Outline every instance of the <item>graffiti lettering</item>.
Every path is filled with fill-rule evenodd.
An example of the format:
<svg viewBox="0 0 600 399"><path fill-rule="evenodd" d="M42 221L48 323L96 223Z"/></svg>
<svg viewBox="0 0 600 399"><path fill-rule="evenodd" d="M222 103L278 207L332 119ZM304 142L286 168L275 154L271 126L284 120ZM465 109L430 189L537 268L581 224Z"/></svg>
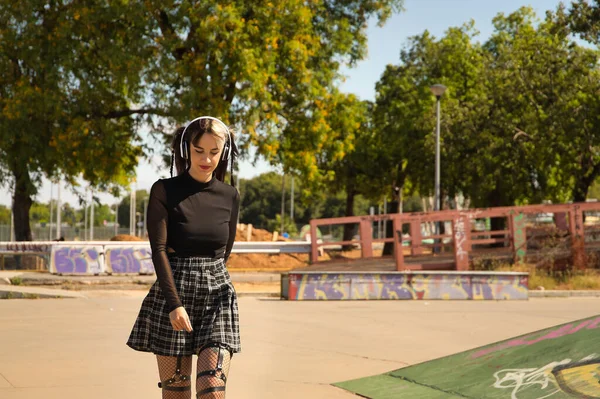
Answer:
<svg viewBox="0 0 600 399"><path fill-rule="evenodd" d="M520 391L532 387L538 386L540 391L544 391L549 387L551 392L539 392L544 396L540 396L536 399L541 399L550 397L561 391L552 377L554 369L571 363L572 359L563 359L565 360L552 362L539 368L507 369L494 373L495 382L493 386L499 389L512 389L511 395L511 399L519 399L517 395ZM581 360L584 362L596 358L597 354L592 354Z"/></svg>
<svg viewBox="0 0 600 399"><path fill-rule="evenodd" d="M454 231L455 229L454 237L456 249L456 256L461 260L463 260L465 256L468 256L468 252L465 249L466 238L465 223L464 216L460 216L454 220Z"/></svg>
<svg viewBox="0 0 600 399"><path fill-rule="evenodd" d="M22 253L33 252L37 253L42 252L50 252L52 246L44 244L38 244L30 242L13 242L7 243L0 244L0 252L6 252L13 253L18 252Z"/></svg>

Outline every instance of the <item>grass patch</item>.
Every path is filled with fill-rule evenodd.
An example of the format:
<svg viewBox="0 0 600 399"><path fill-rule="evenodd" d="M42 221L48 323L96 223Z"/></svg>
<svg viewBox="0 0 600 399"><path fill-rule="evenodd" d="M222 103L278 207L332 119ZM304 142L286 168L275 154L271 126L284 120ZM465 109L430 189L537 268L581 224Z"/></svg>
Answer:
<svg viewBox="0 0 600 399"><path fill-rule="evenodd" d="M12 285L22 285L23 281L21 277L16 276L11 278L10 277L10 281Z"/></svg>
<svg viewBox="0 0 600 399"><path fill-rule="evenodd" d="M590 269L578 271L568 270L553 270L537 268L534 264L513 265L505 263L496 262L486 263L485 270L512 272L525 272L529 273L529 289L534 290L600 290L600 270L596 269Z"/></svg>

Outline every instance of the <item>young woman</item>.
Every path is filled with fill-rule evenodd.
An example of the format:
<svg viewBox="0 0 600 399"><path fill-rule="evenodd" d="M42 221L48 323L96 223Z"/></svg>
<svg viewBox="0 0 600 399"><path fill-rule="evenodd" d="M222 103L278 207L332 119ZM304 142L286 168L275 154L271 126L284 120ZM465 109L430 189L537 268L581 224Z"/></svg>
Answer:
<svg viewBox="0 0 600 399"><path fill-rule="evenodd" d="M237 155L237 148L228 127L221 120L211 117L201 117L193 120L183 129L178 129L174 137L171 173L175 162L178 176L156 181L151 189L147 214L148 232L157 279L143 302L126 345L136 350L155 353L157 359L163 399L191 399L191 374L193 355L197 355L196 395L198 399L225 398L225 385L232 355L240 351L238 307L236 294L225 266L235 239L239 206L239 194L233 185L233 177L230 185L223 183L228 165Z"/></svg>

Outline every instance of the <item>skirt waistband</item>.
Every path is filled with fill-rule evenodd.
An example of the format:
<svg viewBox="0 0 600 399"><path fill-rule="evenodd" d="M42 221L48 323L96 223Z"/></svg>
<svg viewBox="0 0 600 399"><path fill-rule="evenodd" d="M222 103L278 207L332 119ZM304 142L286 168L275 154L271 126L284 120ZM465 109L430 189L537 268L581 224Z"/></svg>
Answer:
<svg viewBox="0 0 600 399"><path fill-rule="evenodd" d="M224 267L224 257L216 258L200 256L184 256L186 257L178 256L173 254L169 254L168 258L171 264L171 267L174 269L185 267L190 268L205 268Z"/></svg>

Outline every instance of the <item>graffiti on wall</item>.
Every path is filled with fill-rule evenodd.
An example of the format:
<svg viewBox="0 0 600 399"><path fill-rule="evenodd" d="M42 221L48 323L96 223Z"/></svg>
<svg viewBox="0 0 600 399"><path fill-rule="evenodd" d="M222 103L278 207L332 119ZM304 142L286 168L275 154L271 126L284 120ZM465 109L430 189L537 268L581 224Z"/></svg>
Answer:
<svg viewBox="0 0 600 399"><path fill-rule="evenodd" d="M575 363L569 358L558 361L554 361L537 368L525 368L505 369L494 373L495 382L493 388L510 390L512 399L518 399L524 397L519 395L527 391L527 398L534 396L538 398L549 398L561 392L569 394L576 398L600 398L600 360L598 354L592 354Z"/></svg>
<svg viewBox="0 0 600 399"><path fill-rule="evenodd" d="M102 246L89 246L91 245L79 246L70 245L68 246L53 246L51 256L51 272L57 273L74 274L97 274L103 272L103 263L101 260Z"/></svg>
<svg viewBox="0 0 600 399"><path fill-rule="evenodd" d="M34 242L7 242L5 243L0 243L0 253L47 253L51 251L52 245L46 244L42 244Z"/></svg>
<svg viewBox="0 0 600 399"><path fill-rule="evenodd" d="M150 246L143 247L139 246L135 247L122 247L124 246L115 247L105 246L105 253L106 271L110 273L133 273L150 274L154 273L154 269L151 257Z"/></svg>
<svg viewBox="0 0 600 399"><path fill-rule="evenodd" d="M500 275L496 274L476 275L464 271L464 273L432 274L406 273L327 273L317 274L289 273L289 282L288 299L295 300L335 300L358 299L414 299L421 300L444 299L528 299L528 277L524 275Z"/></svg>

